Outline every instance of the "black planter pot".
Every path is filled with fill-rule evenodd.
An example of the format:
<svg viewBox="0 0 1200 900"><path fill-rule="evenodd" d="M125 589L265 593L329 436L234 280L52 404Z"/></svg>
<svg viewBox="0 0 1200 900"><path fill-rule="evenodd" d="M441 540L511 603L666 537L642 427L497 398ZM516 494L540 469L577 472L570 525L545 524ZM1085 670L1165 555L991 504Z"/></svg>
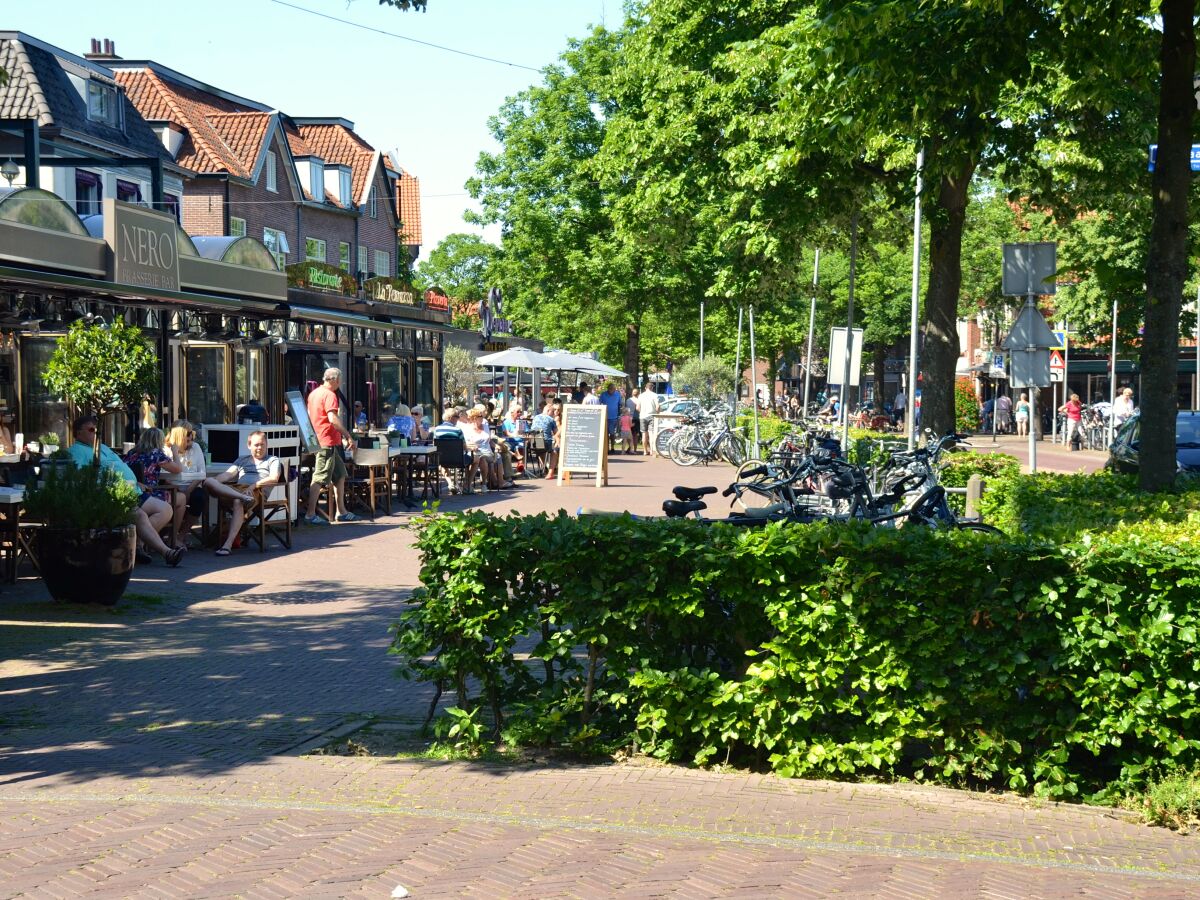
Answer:
<svg viewBox="0 0 1200 900"><path fill-rule="evenodd" d="M53 598L57 601L114 605L125 591L135 564L136 528L132 524L109 529L82 530L47 528L39 531L38 558L41 574Z"/></svg>

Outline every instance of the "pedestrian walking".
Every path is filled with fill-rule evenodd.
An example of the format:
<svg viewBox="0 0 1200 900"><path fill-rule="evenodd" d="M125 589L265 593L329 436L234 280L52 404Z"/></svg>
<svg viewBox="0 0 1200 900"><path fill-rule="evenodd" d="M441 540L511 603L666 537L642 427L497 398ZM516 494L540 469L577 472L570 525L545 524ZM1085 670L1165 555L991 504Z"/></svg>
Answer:
<svg viewBox="0 0 1200 900"><path fill-rule="evenodd" d="M1031 409L1027 394L1022 393L1019 400L1015 406L1015 414L1017 433L1020 436L1027 436L1030 421Z"/></svg>
<svg viewBox="0 0 1200 900"><path fill-rule="evenodd" d="M1117 397L1112 410L1114 422L1114 427L1118 429L1133 415L1136 409L1133 399L1133 389L1127 385Z"/></svg>
<svg viewBox="0 0 1200 900"><path fill-rule="evenodd" d="M1078 394L1072 393L1068 401L1060 407L1058 411L1066 415L1067 423L1067 429L1064 435L1064 442L1070 445L1072 450L1078 450L1082 437L1082 404Z"/></svg>
<svg viewBox="0 0 1200 900"><path fill-rule="evenodd" d="M338 392L342 377L341 370L332 367L325 370L322 383L311 392L307 400L307 411L320 445L317 451L307 503L306 519L311 524L330 524L315 513L321 485L329 485L333 493L339 522L357 521L359 517L346 509L344 491L347 469L342 454L343 446L352 453L356 447L352 435L342 422Z"/></svg>
<svg viewBox="0 0 1200 900"><path fill-rule="evenodd" d="M897 393L893 403L893 411L897 426L903 426L907 399L905 393L902 389Z"/></svg>
<svg viewBox="0 0 1200 900"><path fill-rule="evenodd" d="M660 397L654 390L651 381L645 381L642 392L637 398L637 407L639 423L642 439L643 455L648 456L652 455L652 427L653 417L658 413L660 406Z"/></svg>

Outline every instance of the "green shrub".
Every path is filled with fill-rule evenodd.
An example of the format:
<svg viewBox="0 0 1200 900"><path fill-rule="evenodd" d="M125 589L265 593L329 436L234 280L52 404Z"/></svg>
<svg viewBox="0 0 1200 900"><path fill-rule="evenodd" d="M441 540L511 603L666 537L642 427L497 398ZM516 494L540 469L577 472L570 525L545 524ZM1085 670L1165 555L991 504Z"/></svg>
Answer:
<svg viewBox="0 0 1200 900"><path fill-rule="evenodd" d="M965 487L972 475L979 474L985 481L985 489L990 490L1005 490L1000 485L1000 480L1020 476L1020 463L1016 458L1004 453L982 453L960 452L951 455L946 459L939 476L940 483L947 487ZM965 496L957 494L949 494L948 499L952 507L961 514L965 508Z"/></svg>
<svg viewBox="0 0 1200 900"><path fill-rule="evenodd" d="M41 485L29 490L25 500L26 510L32 519L44 522L49 527L87 530L122 526L132 523L139 494L136 488L111 470L92 466L77 467L68 463L44 467Z"/></svg>
<svg viewBox="0 0 1200 900"><path fill-rule="evenodd" d="M1140 812L1147 823L1171 828L1186 833L1200 824L1200 773L1172 772L1151 783L1143 793L1127 797L1122 805Z"/></svg>
<svg viewBox="0 0 1200 900"><path fill-rule="evenodd" d="M827 523L739 529L690 521L556 515L499 518L473 511L459 516L431 516L418 523L422 586L394 628L401 673L456 691L456 705L466 713L488 705L496 722L533 741L576 747L634 746L661 759L765 765L784 775L898 777L1005 788L1051 797L1111 799L1142 786L1168 764L1192 771L1200 762L1200 737L1193 728L1200 663L1193 654L1199 623L1192 600L1200 589L1200 515L1130 524L1061 544L917 528L885 529ZM531 665L517 658L532 642Z"/></svg>

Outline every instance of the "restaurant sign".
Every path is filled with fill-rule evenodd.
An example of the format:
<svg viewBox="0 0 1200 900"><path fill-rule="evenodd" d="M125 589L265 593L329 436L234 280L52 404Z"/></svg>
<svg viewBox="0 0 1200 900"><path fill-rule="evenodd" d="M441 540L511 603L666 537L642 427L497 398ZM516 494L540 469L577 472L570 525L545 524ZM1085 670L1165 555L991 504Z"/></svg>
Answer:
<svg viewBox="0 0 1200 900"><path fill-rule="evenodd" d="M383 276L368 280L366 287L372 300L382 302L409 305L414 305L415 297L408 285L399 279Z"/></svg>
<svg viewBox="0 0 1200 900"><path fill-rule="evenodd" d="M111 251L112 269L111 280L116 283L157 290L180 291L178 256L176 250L176 222L173 216L110 198L104 201L104 237Z"/></svg>

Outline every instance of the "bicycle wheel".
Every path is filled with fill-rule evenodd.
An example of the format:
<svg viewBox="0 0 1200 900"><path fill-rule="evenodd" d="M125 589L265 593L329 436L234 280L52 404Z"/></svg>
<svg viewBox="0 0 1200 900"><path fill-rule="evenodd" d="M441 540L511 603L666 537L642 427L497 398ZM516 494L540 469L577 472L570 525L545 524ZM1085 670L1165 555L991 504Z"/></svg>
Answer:
<svg viewBox="0 0 1200 900"><path fill-rule="evenodd" d="M953 526L956 530L970 531L992 535L993 536L1006 537L1005 533L998 528L984 523L976 522L955 522Z"/></svg>
<svg viewBox="0 0 1200 900"><path fill-rule="evenodd" d="M670 428L668 429L660 429L657 433L655 440L655 451L660 456L669 456L669 446L673 438L678 435L679 428Z"/></svg>
<svg viewBox="0 0 1200 900"><path fill-rule="evenodd" d="M738 466L746 459L746 453L743 447L743 443L734 433L727 433L722 438L717 448L718 455L725 461L734 466Z"/></svg>
<svg viewBox="0 0 1200 900"><path fill-rule="evenodd" d="M677 440L672 442L671 447L672 460L681 466L688 467L699 464L704 458L705 448L701 445L704 439L703 433L698 430L694 429L687 433L681 434Z"/></svg>

